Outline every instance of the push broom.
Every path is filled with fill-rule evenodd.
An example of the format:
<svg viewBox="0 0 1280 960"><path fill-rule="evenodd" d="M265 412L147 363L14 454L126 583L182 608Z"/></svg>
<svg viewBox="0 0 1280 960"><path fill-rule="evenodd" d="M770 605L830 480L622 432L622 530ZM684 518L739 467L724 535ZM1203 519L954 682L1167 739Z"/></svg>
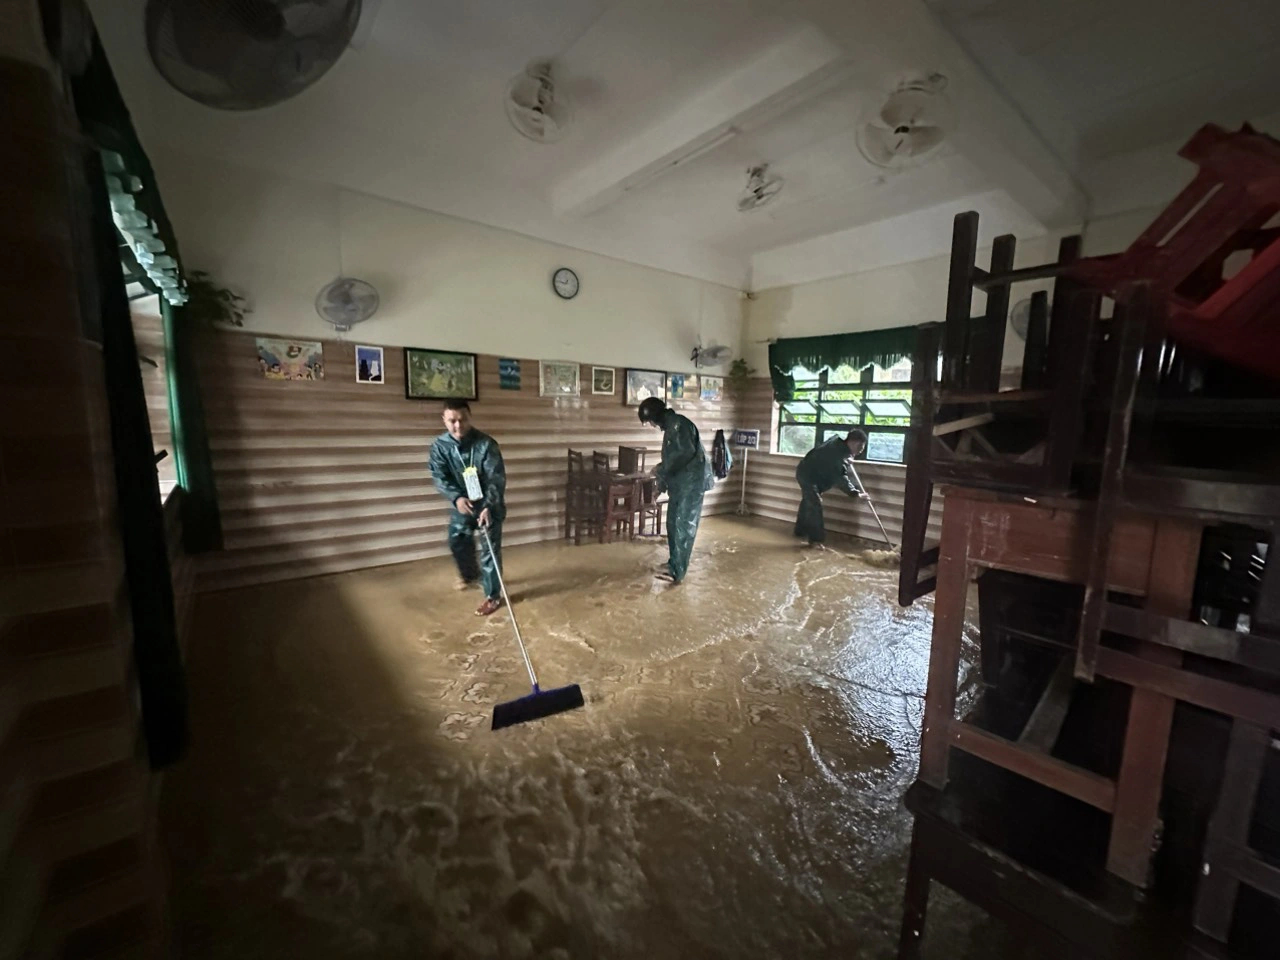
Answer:
<svg viewBox="0 0 1280 960"><path fill-rule="evenodd" d="M867 550L863 552L863 560L874 565L889 566L896 566L900 560L900 551L889 536L870 497L862 483L852 460L847 460L846 464L856 486L868 505L879 527L886 542L889 546L889 550Z"/></svg>
<svg viewBox="0 0 1280 960"><path fill-rule="evenodd" d="M489 536L487 525L480 528L497 575L503 599L510 617L518 645L532 685L531 693L523 697L494 706L491 729L496 730L560 713L584 706L584 699L579 685L575 684L549 690L542 690L522 637L499 567L498 559Z"/></svg>

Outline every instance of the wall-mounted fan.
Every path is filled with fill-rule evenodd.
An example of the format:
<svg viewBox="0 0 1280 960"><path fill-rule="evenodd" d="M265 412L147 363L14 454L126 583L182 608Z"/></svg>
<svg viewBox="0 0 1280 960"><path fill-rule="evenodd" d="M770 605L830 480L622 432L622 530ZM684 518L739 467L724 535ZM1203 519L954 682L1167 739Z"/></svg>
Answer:
<svg viewBox="0 0 1280 960"><path fill-rule="evenodd" d="M300 93L326 73L346 50L360 19L362 0L148 0L145 17L147 48L158 71L179 92L207 106L227 110L248 110L274 105Z"/></svg>
<svg viewBox="0 0 1280 960"><path fill-rule="evenodd" d="M538 143L552 143L562 138L566 132L572 117L571 103L562 89L557 86L552 74L551 61L533 61L509 82L506 94L505 108L508 118L515 129L523 136Z"/></svg>
<svg viewBox="0 0 1280 960"><path fill-rule="evenodd" d="M348 277L339 277L322 288L316 299L315 305L318 314L338 331L347 331L353 326L370 318L378 309L380 300L377 290L370 284L362 280Z"/></svg>
<svg viewBox="0 0 1280 960"><path fill-rule="evenodd" d="M769 174L769 164L761 164L747 170L747 183L737 203L738 212L748 212L758 209L774 200L782 190L784 183L783 178Z"/></svg>
<svg viewBox="0 0 1280 960"><path fill-rule="evenodd" d="M936 73L926 78L912 79L899 84L877 111L858 125L856 137L858 148L865 159L879 167L900 168L917 163L937 151L946 139L952 120L950 105L942 93L946 85L946 78Z"/></svg>
<svg viewBox="0 0 1280 960"><path fill-rule="evenodd" d="M713 344L704 348L700 343L691 353L690 359L697 368L721 366L732 357L732 351L729 346Z"/></svg>

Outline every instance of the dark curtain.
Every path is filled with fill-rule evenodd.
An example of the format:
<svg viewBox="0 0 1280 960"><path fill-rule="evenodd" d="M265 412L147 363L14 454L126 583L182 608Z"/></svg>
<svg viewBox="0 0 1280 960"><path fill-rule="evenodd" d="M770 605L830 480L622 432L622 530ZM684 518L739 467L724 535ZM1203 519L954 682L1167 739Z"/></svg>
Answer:
<svg viewBox="0 0 1280 960"><path fill-rule="evenodd" d="M100 156L93 146L82 147L79 175L83 178L85 202L78 215L88 223L86 261L81 269L81 283L94 288L88 301L97 300L118 502L118 516L132 617L134 661L141 703L143 727L152 768L170 766L182 756L188 739L188 699L178 639L165 529L146 402L119 252L120 239L115 229ZM89 67L72 81L72 96L83 126L95 141L109 119L94 109L114 99L124 109L100 43L96 39Z"/></svg>
<svg viewBox="0 0 1280 960"><path fill-rule="evenodd" d="M779 402L789 402L794 397L794 379L790 372L797 366L814 371L846 365L859 370L872 363L887 368L913 353L916 343L918 326L905 326L861 332L799 338L780 339L769 345L769 368L775 399Z"/></svg>

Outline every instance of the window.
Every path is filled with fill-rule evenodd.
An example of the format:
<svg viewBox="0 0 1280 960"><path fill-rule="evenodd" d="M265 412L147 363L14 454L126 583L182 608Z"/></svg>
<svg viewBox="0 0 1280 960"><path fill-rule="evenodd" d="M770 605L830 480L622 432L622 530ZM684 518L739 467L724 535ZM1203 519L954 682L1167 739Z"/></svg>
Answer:
<svg viewBox="0 0 1280 960"><path fill-rule="evenodd" d="M844 436L851 428L860 428L867 434L868 442L863 458L874 461L900 463L904 461L906 434L910 425L911 389L911 359L904 358L888 369L871 365L860 371L847 366L815 372L799 368L791 370L796 384L793 401L779 405L778 430L775 449L782 454L803 455L815 446L835 436Z"/></svg>
<svg viewBox="0 0 1280 960"><path fill-rule="evenodd" d="M157 458L157 472L161 501L164 502L177 484L177 469L173 446L173 433L170 419L164 325L160 315L159 297L154 295L139 296L131 294L131 314L154 448Z"/></svg>

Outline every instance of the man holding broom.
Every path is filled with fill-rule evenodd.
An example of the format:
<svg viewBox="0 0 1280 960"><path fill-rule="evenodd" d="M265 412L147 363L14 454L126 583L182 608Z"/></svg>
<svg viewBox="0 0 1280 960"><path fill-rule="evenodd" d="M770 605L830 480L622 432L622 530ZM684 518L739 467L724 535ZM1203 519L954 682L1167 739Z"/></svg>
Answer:
<svg viewBox="0 0 1280 960"><path fill-rule="evenodd" d="M487 598L475 612L480 616L489 616L502 606L502 595L498 566L501 561L501 531L505 513L505 466L497 441L472 426L469 402L458 399L445 400L442 418L447 431L432 443L429 464L436 490L453 505L448 531L448 541L459 575L458 589L467 589L479 579ZM487 527L493 553L483 550L477 565L474 532L480 527Z"/></svg>
<svg viewBox="0 0 1280 960"><path fill-rule="evenodd" d="M837 484L850 495L865 500L869 499L867 494L856 485L853 472L847 468L847 463L857 457L865 448L867 440L864 432L854 428L843 437L834 437L812 449L801 461L796 470L796 480L801 489L801 501L794 528L794 535L805 540L809 546L820 546L825 540L822 494Z"/></svg>

